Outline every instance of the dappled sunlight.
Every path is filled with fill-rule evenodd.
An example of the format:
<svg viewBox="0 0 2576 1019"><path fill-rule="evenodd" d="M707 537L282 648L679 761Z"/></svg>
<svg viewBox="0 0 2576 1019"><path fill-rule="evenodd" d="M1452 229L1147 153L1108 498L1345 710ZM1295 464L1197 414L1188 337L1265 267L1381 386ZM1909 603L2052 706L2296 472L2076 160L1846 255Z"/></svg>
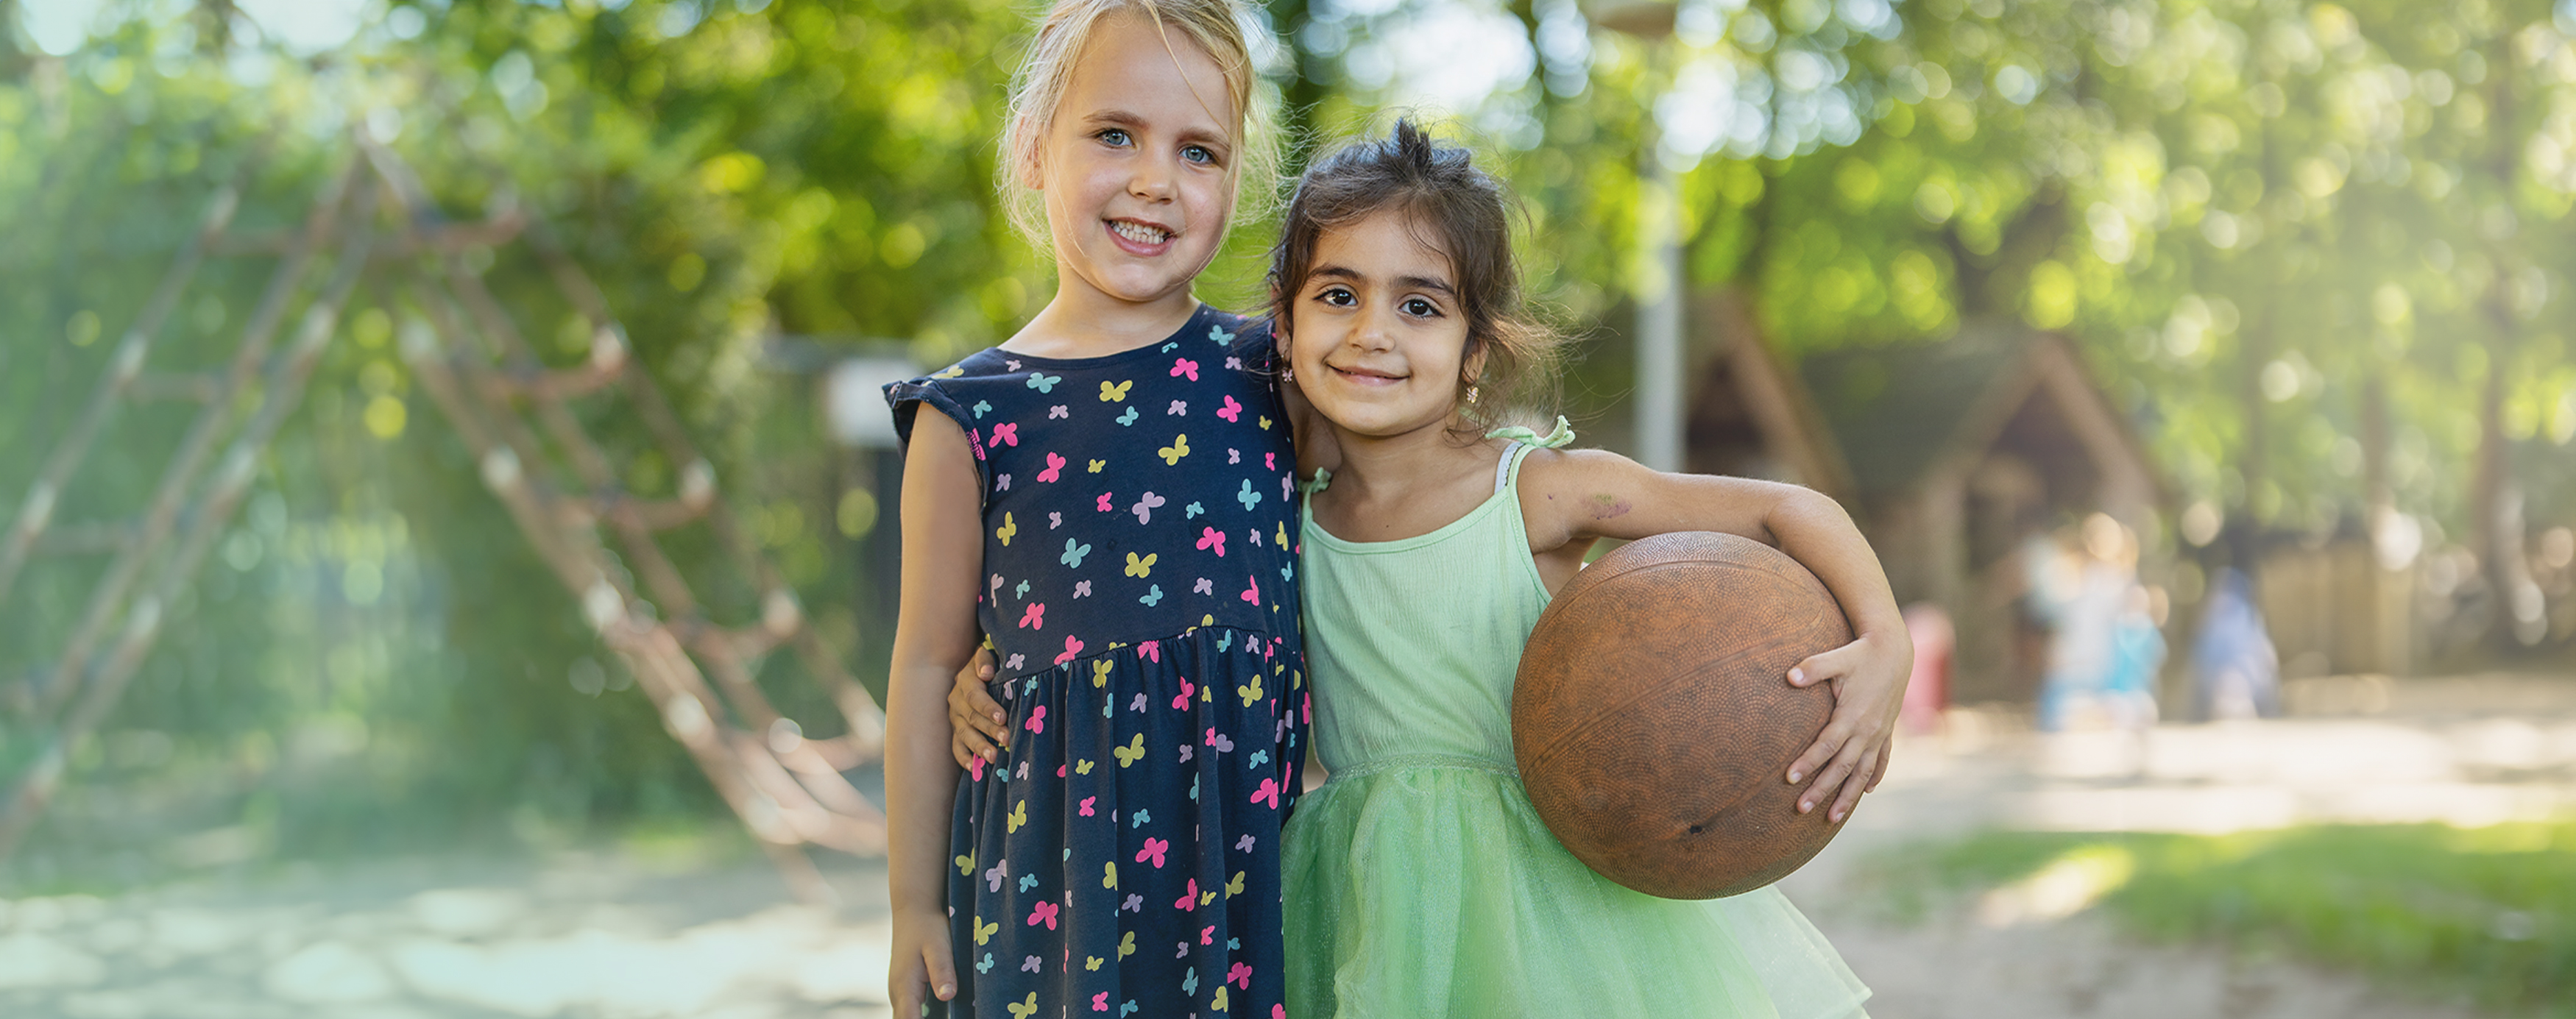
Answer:
<svg viewBox="0 0 2576 1019"><path fill-rule="evenodd" d="M867 1019L883 1016L889 930L881 917L786 903L774 876L728 871L656 876L615 861L587 861L530 873L503 866L497 875L517 882L442 886L404 894L410 878L397 869L360 866L332 876L217 892L176 890L105 899L76 896L20 899L0 907L0 1014L114 1016L326 1014L364 1016L446 1016L797 1017Z"/></svg>
<svg viewBox="0 0 2576 1019"><path fill-rule="evenodd" d="M2290 703L2308 714L2276 719L2039 734L2018 711L1952 710L1934 733L1900 742L1890 778L1858 808L1840 840L1784 885L1879 992L1874 1013L2001 1018L2259 1016L2281 1019L2447 1019L2528 1013L2474 1008L2469 999L2505 1004L2548 973L2547 954L2567 938L2564 906L2576 817L2576 684L2556 676L2489 674L2450 678L2323 677L2295 686ZM2442 982L2468 973L2515 974L2478 984Z"/></svg>
<svg viewBox="0 0 2576 1019"><path fill-rule="evenodd" d="M1977 902L1976 913L1979 922L1991 928L2058 921L2092 906L2105 895L2126 884L2136 870L2136 859L2121 846L2089 847L2066 854L2030 876L1984 893Z"/></svg>

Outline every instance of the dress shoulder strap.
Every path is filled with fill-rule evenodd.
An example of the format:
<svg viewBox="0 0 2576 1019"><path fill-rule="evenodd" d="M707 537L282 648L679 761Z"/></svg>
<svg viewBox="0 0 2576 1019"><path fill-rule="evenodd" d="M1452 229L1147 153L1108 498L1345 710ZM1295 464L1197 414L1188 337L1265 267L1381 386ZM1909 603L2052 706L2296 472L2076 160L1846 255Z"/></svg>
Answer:
<svg viewBox="0 0 2576 1019"><path fill-rule="evenodd" d="M1519 463L1531 450L1560 448L1571 443L1576 436L1566 418L1560 415L1552 432L1544 436L1525 426L1511 426L1495 429L1487 433L1487 438L1505 438L1510 440L1498 462L1496 470L1495 492L1499 494L1514 483Z"/></svg>

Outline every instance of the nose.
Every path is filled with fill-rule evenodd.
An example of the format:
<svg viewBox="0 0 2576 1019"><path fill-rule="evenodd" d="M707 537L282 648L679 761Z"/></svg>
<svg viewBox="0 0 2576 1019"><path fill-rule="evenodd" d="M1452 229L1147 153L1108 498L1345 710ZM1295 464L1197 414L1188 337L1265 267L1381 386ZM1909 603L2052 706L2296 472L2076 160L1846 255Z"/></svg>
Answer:
<svg viewBox="0 0 2576 1019"><path fill-rule="evenodd" d="M1149 156L1137 161L1135 171L1130 182L1131 195L1141 200L1159 203L1172 201L1177 194L1176 168L1168 157Z"/></svg>
<svg viewBox="0 0 2576 1019"><path fill-rule="evenodd" d="M1365 302L1346 341L1349 345L1365 351L1378 352L1389 350L1394 346L1390 326L1394 312L1373 302Z"/></svg>

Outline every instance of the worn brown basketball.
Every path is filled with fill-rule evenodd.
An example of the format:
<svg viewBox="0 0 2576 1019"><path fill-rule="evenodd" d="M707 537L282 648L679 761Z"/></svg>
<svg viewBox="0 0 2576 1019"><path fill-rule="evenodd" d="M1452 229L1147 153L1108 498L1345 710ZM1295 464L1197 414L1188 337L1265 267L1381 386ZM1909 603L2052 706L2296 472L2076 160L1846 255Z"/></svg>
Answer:
<svg viewBox="0 0 2576 1019"><path fill-rule="evenodd" d="M1784 677L1804 658L1851 642L1849 624L1823 583L1788 556L1753 540L1691 531L1631 542L1593 562L1560 590L1536 624L1519 667L1512 708L1515 753L1530 799L1544 822L1574 856L1620 885L1665 898L1706 899L1739 894L1771 884L1812 858L1840 828L1823 807L1802 815L1785 771L1823 729L1833 706L1827 687L1792 688Z"/></svg>

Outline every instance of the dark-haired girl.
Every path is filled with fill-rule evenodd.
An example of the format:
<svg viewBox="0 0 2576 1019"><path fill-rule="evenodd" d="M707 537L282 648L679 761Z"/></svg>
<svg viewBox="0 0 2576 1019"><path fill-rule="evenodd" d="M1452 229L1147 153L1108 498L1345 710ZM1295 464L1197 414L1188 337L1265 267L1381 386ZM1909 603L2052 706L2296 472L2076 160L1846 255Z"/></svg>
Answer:
<svg viewBox="0 0 2576 1019"><path fill-rule="evenodd" d="M1867 990L1776 888L1716 901L1666 901L1616 886L1569 855L1537 819L1514 768L1509 719L1512 682L1525 641L1552 592L1575 574L1594 542L1689 530L1721 530L1774 544L1812 570L1838 598L1859 639L1799 664L1789 683L1832 682L1841 704L1823 739L1783 777L1794 784L1823 770L1801 804L1840 817L1879 771L1912 651L1878 560L1837 503L1803 488L1741 479L1654 472L1609 451L1564 449L1573 436L1561 417L1549 435L1498 425L1549 380L1556 338L1523 317L1509 236L1511 197L1469 155L1400 121L1390 136L1357 143L1316 164L1298 184L1272 268L1278 354L1337 442L1339 466L1307 481L1300 557L1317 749L1331 776L1288 823L1281 865L1286 898L1287 1014L1300 1017L1718 1016L1817 1019L1859 1015Z"/></svg>

